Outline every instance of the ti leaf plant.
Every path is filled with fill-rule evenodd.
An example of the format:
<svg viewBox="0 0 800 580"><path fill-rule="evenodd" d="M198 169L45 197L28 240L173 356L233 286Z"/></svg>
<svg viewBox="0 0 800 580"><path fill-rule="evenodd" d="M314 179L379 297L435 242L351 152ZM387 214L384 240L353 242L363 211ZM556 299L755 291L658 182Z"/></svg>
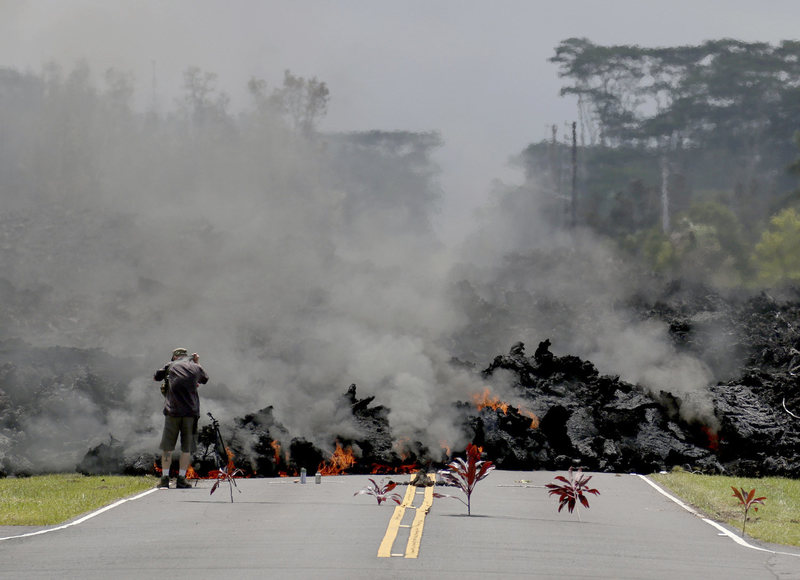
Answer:
<svg viewBox="0 0 800 580"><path fill-rule="evenodd" d="M755 497L755 488L751 489L749 493L745 492L744 488L738 489L732 486L730 488L734 491L733 496L737 498L739 502L744 508L744 513L742 531L742 535L745 535L745 527L747 519L748 511L752 507L754 511L758 510L757 504L763 505L767 497Z"/></svg>
<svg viewBox="0 0 800 580"><path fill-rule="evenodd" d="M396 502L398 505L402 503L402 497L397 493L391 493L393 489L397 486L396 482L390 481L385 484L379 484L373 478L368 478L370 484L355 493L354 495L371 495L376 498L378 505L389 500Z"/></svg>
<svg viewBox="0 0 800 580"><path fill-rule="evenodd" d="M558 512L560 512L566 506L571 514L579 504L588 509L589 503L586 494L601 495L597 489L589 488L588 483L592 476L587 476L583 475L582 470L578 468L577 475L570 466L568 473L569 478L562 476L556 476L555 479L563 483L559 484L551 483L545 485L549 490L548 494L558 496L559 502ZM580 508L577 513L580 522Z"/></svg>
<svg viewBox="0 0 800 580"><path fill-rule="evenodd" d="M446 494L434 493L434 497L446 498L451 497L457 499L466 505L469 515L471 515L471 496L477 483L486 477L495 467L491 461L481 460L482 449L470 443L466 449L466 459L458 458L448 464L446 471L441 472L441 476L445 483L453 485L460 488L466 496L466 501L459 497Z"/></svg>
<svg viewBox="0 0 800 580"><path fill-rule="evenodd" d="M210 491L210 495L214 493L223 482L227 482L229 484L231 501L233 504L233 490L235 486L240 494L242 492L238 488L235 478L243 475L243 471L238 468L234 468L233 461L229 461L228 466L220 468L216 473L216 480Z"/></svg>

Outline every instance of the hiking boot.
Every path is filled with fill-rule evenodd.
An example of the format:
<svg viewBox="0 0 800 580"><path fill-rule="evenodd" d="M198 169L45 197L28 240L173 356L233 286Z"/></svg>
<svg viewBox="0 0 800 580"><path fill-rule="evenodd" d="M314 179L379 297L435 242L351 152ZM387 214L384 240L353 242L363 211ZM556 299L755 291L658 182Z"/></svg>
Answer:
<svg viewBox="0 0 800 580"><path fill-rule="evenodd" d="M163 488L167 489L169 488L170 478L167 476L162 476L159 481L158 488Z"/></svg>
<svg viewBox="0 0 800 580"><path fill-rule="evenodd" d="M192 487L188 482L185 477L186 476L182 476L178 475L176 479L176 488L179 489L188 489Z"/></svg>

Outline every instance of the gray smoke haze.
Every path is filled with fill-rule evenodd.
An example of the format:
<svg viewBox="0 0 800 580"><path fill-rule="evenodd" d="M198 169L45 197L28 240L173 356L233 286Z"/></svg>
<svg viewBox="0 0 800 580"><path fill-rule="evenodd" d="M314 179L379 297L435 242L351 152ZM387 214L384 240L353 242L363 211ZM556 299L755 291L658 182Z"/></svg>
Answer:
<svg viewBox="0 0 800 580"><path fill-rule="evenodd" d="M484 390L485 381L450 361L454 355L482 367L519 340L532 346L549 337L556 353L578 355L593 361L602 372L686 398L685 416L706 414L704 388L713 377L701 361L674 352L664 326L638 320L623 305L634 293L648 291L615 252L588 233L565 230L557 205L533 182L517 187L499 185L476 219L479 228L460 245L445 245L432 228L443 197L432 155L440 142L436 133L298 134L278 113L250 106L234 113L225 109L221 91L212 90L209 99L154 116L132 111L126 78L112 75L96 82L87 65L64 71L52 66L41 78L11 74L8 84L29 92L3 111L3 125L17 147L4 146L3 278L30 301L2 337L22 339L34 345L97 349L130 362L139 377L114 393L115 405L100 404L106 394L72 388L67 384L37 385L38 411L19 417L21 438L7 445L40 469L70 469L88 448L113 436L133 452L153 452L161 420L161 397L151 375L178 345L199 353L212 381L202 391L203 407L224 422L270 405L288 432L330 450L334 436L356 435L350 416L340 409L340 397L351 383L390 409L389 422L398 441L418 441L432 449L465 445L450 404ZM18 402L32 382L23 377L3 388ZM501 376L491 388L514 403L513 392Z"/></svg>
<svg viewBox="0 0 800 580"><path fill-rule="evenodd" d="M35 345L95 348L139 365L140 375L122 392L124 410L104 411L81 391L54 387L36 413L22 417L20 454L31 456L34 468L69 468L88 445L114 437L132 451L152 450L161 420L161 397L151 375L177 345L197 351L212 380L202 393L203 406L224 422L271 405L287 430L329 449L335 435L355 435L350 415L341 411L340 398L352 382L390 408L389 420L396 438L435 448L465 444L449 413L450 404L480 390L480 380L450 365L446 339L462 320L447 294L449 250L434 238L430 222L439 196L426 150L439 142L434 134L321 135L310 139L291 130L275 112L247 110L238 119L207 103L193 110L178 109L170 118L150 119L126 109L108 110L115 102L109 90L94 92L89 70L81 66L64 75L52 70L41 97L44 120L15 126L15 136L32 147L10 171L21 185L5 189L13 210L4 217L6 279L22 292L42 289L31 324L18 324L14 336Z"/></svg>
<svg viewBox="0 0 800 580"><path fill-rule="evenodd" d="M468 288L468 303L473 305L477 302L493 305L495 320L504 322L501 326L488 325L478 339L467 334L460 343L467 357L476 353L487 356L486 348L507 349L515 338L535 344L550 337L556 355L574 354L595 364L601 374L616 375L628 382L640 385L657 395L662 390L680 397L683 402L680 412L686 420L700 419L710 426L716 425L707 386L716 378L707 364L698 358L677 351L663 322L644 320L629 306L636 295L654 296L658 287L605 242L584 229L569 230L565 200L548 196L547 189L534 182L518 187L499 187L494 193L495 203L483 208L478 222L481 226L465 243L466 253L472 260L456 266L457 275Z"/></svg>

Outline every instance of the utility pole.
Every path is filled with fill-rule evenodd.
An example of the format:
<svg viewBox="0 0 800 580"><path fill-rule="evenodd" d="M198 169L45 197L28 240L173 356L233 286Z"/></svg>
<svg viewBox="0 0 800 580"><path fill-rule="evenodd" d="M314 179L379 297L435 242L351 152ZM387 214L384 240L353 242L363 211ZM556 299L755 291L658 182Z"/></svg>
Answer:
<svg viewBox="0 0 800 580"><path fill-rule="evenodd" d="M577 123L573 121L572 126L572 166L571 189L571 227L575 228L576 224L577 204L577 130L576 132Z"/></svg>
<svg viewBox="0 0 800 580"><path fill-rule="evenodd" d="M551 141L549 153L550 174L553 190L557 195L560 195L561 185L561 168L559 146L557 139L557 125L553 124L551 127Z"/></svg>
<svg viewBox="0 0 800 580"><path fill-rule="evenodd" d="M670 168L667 153L664 153L661 159L661 185L662 219L662 230L664 234L668 234L670 230L670 218L669 195L669 178Z"/></svg>

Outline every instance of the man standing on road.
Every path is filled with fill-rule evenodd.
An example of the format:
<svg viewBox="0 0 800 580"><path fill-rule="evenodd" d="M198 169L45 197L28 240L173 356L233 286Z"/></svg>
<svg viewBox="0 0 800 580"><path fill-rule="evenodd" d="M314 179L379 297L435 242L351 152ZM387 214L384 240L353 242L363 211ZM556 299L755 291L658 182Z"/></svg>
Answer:
<svg viewBox="0 0 800 580"><path fill-rule="evenodd" d="M199 357L195 352L189 358L187 348L178 348L173 351L172 360L162 369L157 370L154 375L154 381L166 381L167 386L163 413L165 418L160 448L162 452L162 475L158 488L169 488L169 474L173 451L180 433L181 451L179 462L179 473L176 479L176 488L183 489L192 487L185 479L192 455L197 447L198 422L200 413L198 390L199 385L208 383L208 377L202 366L198 365Z"/></svg>

